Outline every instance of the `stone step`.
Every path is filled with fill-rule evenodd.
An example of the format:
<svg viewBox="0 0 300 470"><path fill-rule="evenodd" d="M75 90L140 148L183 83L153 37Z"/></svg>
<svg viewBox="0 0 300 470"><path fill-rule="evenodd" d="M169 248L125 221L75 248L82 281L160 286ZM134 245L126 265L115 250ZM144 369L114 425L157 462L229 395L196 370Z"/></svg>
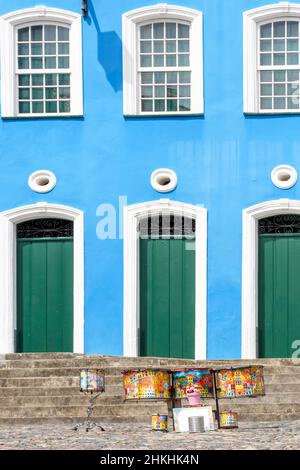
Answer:
<svg viewBox="0 0 300 470"><path fill-rule="evenodd" d="M59 396L27 396L23 397L17 396L4 397L0 397L0 408L10 406L19 407L26 406L59 406L57 407L66 406L81 406L85 407L89 405L90 401L90 396L81 393L77 395ZM110 395L104 394L97 398L97 404L102 405L124 404L125 398L122 396Z"/></svg>
<svg viewBox="0 0 300 470"><path fill-rule="evenodd" d="M51 396L83 396L79 389L78 384L77 386L61 387L27 387L1 387L0 392L1 397L18 397ZM109 385L111 386L106 386L105 395L114 396L123 396L124 392L123 387L119 386Z"/></svg>

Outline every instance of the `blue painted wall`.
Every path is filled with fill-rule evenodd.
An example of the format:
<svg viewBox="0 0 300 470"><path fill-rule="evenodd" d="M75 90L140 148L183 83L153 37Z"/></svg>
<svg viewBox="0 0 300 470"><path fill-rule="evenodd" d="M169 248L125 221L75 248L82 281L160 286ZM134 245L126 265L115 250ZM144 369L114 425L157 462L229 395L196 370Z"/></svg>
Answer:
<svg viewBox="0 0 300 470"><path fill-rule="evenodd" d="M118 207L118 195L126 195L130 204L161 198L150 186L150 172L159 167L169 167L177 172L178 186L171 196L174 200L203 205L208 209L208 358L240 358L241 338L241 215L244 208L259 202L282 197L300 198L300 184L285 192L273 186L270 177L271 170L280 163L291 164L300 172L300 116L244 117L242 103L242 11L271 3L265 0L178 0L177 4L198 9L204 12L204 54L205 118L152 118L124 119L122 113L122 73L121 14L129 10L158 2L149 0L90 0L90 17L83 21L84 112L84 119L48 119L0 121L0 210L6 210L21 205L44 201L64 204L82 209L85 213L85 353L122 354L122 297L123 281L122 240L99 240L96 235L97 218L96 209L100 203L109 203ZM56 188L50 193L43 195L35 193L28 188L27 179L32 172L44 168L53 171L59 179ZM21 8L36 6L32 0L0 0L0 15ZM46 5L80 12L81 0L43 0Z"/></svg>

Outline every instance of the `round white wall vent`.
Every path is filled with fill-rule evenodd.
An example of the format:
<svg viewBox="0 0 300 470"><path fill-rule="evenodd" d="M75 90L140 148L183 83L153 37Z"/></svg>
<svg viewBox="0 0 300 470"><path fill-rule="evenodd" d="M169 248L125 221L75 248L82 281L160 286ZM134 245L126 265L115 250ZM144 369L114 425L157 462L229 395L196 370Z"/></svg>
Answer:
<svg viewBox="0 0 300 470"><path fill-rule="evenodd" d="M151 184L154 189L159 192L169 192L175 189L177 185L177 176L175 172L173 170L164 168L161 168L154 171L153 172L151 176Z"/></svg>
<svg viewBox="0 0 300 470"><path fill-rule="evenodd" d="M292 166L288 165L279 165L272 170L271 177L272 181L275 186L281 189L288 189L292 187L296 184L297 180L297 171Z"/></svg>
<svg viewBox="0 0 300 470"><path fill-rule="evenodd" d="M33 173L29 176L28 183L29 186L33 191L41 193L46 193L51 191L56 185L56 176L51 171L45 170L38 170Z"/></svg>

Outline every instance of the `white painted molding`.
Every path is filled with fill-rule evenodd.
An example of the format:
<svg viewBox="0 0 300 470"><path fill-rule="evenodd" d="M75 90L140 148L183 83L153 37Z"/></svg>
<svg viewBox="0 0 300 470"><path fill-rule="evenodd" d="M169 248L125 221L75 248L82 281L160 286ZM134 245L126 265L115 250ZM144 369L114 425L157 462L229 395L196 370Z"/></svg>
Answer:
<svg viewBox="0 0 300 470"><path fill-rule="evenodd" d="M21 25L27 26L31 24L47 22L53 22L57 24L64 24L70 26L70 59L71 81L71 113L63 114L56 113L55 116L83 115L83 109L82 56L82 28L81 15L76 13L60 9L41 6L13 11L0 17L1 79L1 116L4 118L15 117L18 115L16 93L17 90L15 76L16 60L15 53L16 49L15 40L15 29ZM35 114L28 117L48 116L51 114Z"/></svg>
<svg viewBox="0 0 300 470"><path fill-rule="evenodd" d="M196 114L204 114L203 83L203 16L202 12L192 9L168 4L157 4L132 10L122 15L122 32L123 54L123 112L125 116L132 116L140 114L138 105L139 97L137 79L137 63L138 59L137 46L137 30L140 23L155 21L159 19L174 20L182 20L190 23L190 55L192 75L191 90L192 95L191 102L191 111L182 113L183 115ZM153 113L154 117L158 113Z"/></svg>
<svg viewBox="0 0 300 470"><path fill-rule="evenodd" d="M36 192L41 193L47 193L53 190L56 185L56 177L54 173L48 170L37 170L30 175L28 179L28 184L31 189Z"/></svg>
<svg viewBox="0 0 300 470"><path fill-rule="evenodd" d="M174 214L196 219L196 234L195 243L196 247L195 266L196 281L195 318L195 359L206 359L206 343L207 321L206 316L207 302L207 211L205 208L179 202L172 201L168 199L161 199L161 200L142 203L125 207L124 210L124 312L123 321L124 355L131 357L137 357L139 354L139 340L138 336L139 326L139 244L138 225L140 220L146 217L160 213L167 214Z"/></svg>
<svg viewBox="0 0 300 470"><path fill-rule="evenodd" d="M0 213L0 250L1 254L0 277L0 354L11 353L15 352L15 337L14 333L16 329L16 225L27 220L49 217L57 217L72 220L74 224L74 310L73 352L80 353L84 353L84 219L82 211L67 206L54 204L42 203L38 203L33 205L23 206Z"/></svg>
<svg viewBox="0 0 300 470"><path fill-rule="evenodd" d="M290 165L282 164L277 166L272 170L271 177L271 179L274 185L279 188L282 189L289 189L295 185L297 181L297 172L295 168Z"/></svg>
<svg viewBox="0 0 300 470"><path fill-rule="evenodd" d="M157 192L164 193L173 191L176 188L177 184L177 176L175 172L173 170L165 168L161 168L154 170L151 175L151 184L152 186Z"/></svg>
<svg viewBox="0 0 300 470"><path fill-rule="evenodd" d="M277 18L300 17L300 4L285 2L280 2L275 4L267 5L246 11L243 14L243 55L244 59L243 72L244 102L244 113L259 113L258 92L258 84L257 69L258 65L257 61L258 53L258 25L261 23L271 21ZM263 113L267 113L269 111L264 109ZM272 109L272 113L277 112ZM280 109L280 113L285 112Z"/></svg>
<svg viewBox="0 0 300 470"><path fill-rule="evenodd" d="M258 220L264 218L280 214L300 214L300 201L296 200L281 199L261 203L243 210L243 243L242 266L242 359L256 359L258 354L257 343L258 311Z"/></svg>

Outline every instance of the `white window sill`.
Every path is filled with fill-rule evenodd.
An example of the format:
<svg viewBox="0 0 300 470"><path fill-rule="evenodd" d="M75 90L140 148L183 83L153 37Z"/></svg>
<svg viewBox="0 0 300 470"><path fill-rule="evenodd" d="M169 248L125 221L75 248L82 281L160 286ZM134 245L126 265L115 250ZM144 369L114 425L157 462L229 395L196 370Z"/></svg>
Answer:
<svg viewBox="0 0 300 470"><path fill-rule="evenodd" d="M40 114L32 114L28 115L8 116L2 116L2 120L19 120L40 119L51 119L55 118L59 119L78 118L82 118L85 116L82 114L46 114L48 115Z"/></svg>
<svg viewBox="0 0 300 470"><path fill-rule="evenodd" d="M160 118L165 117L163 118L174 117L203 117L205 112L201 113L188 113L184 112L186 113L152 113L146 114L148 113L142 114L123 114L124 118L156 118L156 117Z"/></svg>

